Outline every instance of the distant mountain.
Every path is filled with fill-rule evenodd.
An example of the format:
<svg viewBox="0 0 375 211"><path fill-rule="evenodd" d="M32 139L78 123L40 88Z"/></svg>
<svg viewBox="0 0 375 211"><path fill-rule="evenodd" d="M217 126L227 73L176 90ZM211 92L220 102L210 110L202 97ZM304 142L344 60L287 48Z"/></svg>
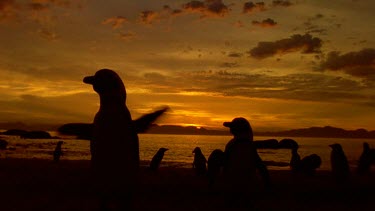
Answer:
<svg viewBox="0 0 375 211"><path fill-rule="evenodd" d="M337 128L329 126L323 127L314 127L299 129L295 129L283 131L273 132L254 132L255 137L256 136L284 137L314 137L337 138L375 138L375 131L368 131L365 129L350 130L346 130L341 128ZM230 135L229 130L209 130L202 127L200 128L189 126L191 127L186 127L171 125L165 125L161 126L157 125L153 125L147 132L153 134L184 134L207 135Z"/></svg>
<svg viewBox="0 0 375 211"><path fill-rule="evenodd" d="M314 137L337 138L375 138L375 131L367 131L366 129L348 130L343 129L330 126L326 126L324 127L313 127L301 129L294 129L285 131L273 132L260 132L255 134L255 135L262 136L274 136L295 137Z"/></svg>
<svg viewBox="0 0 375 211"><path fill-rule="evenodd" d="M259 132L255 131L253 135L258 136L281 137L313 137L336 138L364 138L366 139L375 138L375 131L367 131L366 129L348 130L343 129L330 126L326 126L324 127L312 127L308 128L296 129L274 132ZM193 135L231 135L228 129L218 130L208 129L201 127L188 126L188 127L173 125L161 125L153 124L146 133L151 134L170 134ZM27 125L23 123L19 122L13 122L11 123L0 123L0 129L7 130L11 129L34 130L56 131L62 125L53 124L49 124Z"/></svg>
<svg viewBox="0 0 375 211"><path fill-rule="evenodd" d="M172 134L191 135L230 135L229 131L219 130L209 130L202 127L198 128L199 127L189 126L186 127L174 125L161 125L153 124L147 131L146 133L151 134Z"/></svg>

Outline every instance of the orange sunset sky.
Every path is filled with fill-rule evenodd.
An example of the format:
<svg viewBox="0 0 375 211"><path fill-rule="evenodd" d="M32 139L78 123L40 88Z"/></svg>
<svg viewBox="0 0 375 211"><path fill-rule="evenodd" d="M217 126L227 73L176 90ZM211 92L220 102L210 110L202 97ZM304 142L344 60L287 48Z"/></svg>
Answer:
<svg viewBox="0 0 375 211"><path fill-rule="evenodd" d="M92 75L100 68L113 69L122 77L128 92L127 104L134 118L167 104L172 109L157 123L166 124L195 125L209 127L222 128L222 122L241 116L248 118L255 130L272 130L331 125L348 129L364 128L375 130L375 35L375 0L320 0L268 1L212 0L198 1L174 0L0 0L0 122L48 123L91 122L98 108L99 99L92 87L82 82L83 76Z"/></svg>

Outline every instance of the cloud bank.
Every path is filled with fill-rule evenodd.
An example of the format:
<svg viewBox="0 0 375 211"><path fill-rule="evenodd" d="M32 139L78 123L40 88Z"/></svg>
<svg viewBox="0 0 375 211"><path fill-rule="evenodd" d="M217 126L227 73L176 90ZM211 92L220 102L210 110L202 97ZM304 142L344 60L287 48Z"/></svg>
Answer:
<svg viewBox="0 0 375 211"><path fill-rule="evenodd" d="M367 48L359 51L350 52L343 54L337 51L333 51L328 54L326 60L322 61L319 67L320 70L340 71L350 75L359 77L368 78L375 78L375 49L371 48Z"/></svg>
<svg viewBox="0 0 375 211"><path fill-rule="evenodd" d="M314 53L320 53L320 49L322 45L322 40L317 37L313 37L309 34L299 35L301 34L296 34L288 38L279 40L272 42L259 42L256 47L252 48L249 52L250 56L259 59L263 59L269 57L275 56L275 55L288 53L300 51L305 54Z"/></svg>

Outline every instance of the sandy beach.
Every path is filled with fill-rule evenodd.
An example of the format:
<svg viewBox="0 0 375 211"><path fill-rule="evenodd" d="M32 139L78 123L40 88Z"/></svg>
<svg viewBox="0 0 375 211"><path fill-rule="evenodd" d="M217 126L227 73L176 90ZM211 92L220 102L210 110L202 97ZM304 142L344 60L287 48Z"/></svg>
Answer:
<svg viewBox="0 0 375 211"><path fill-rule="evenodd" d="M32 159L0 159L0 211L17 210L98 210L98 197L92 185L89 168L89 161L71 161L63 160L59 163L54 163L50 160ZM318 171L314 177L298 176L292 176L289 171L270 171L272 186L269 190L262 187L260 180L258 186L254 188L252 202L253 210L375 210L374 200L375 196L375 181L373 176L358 176L353 173L348 182L343 185L334 183L329 171ZM226 193L222 188L222 182L220 178L212 189L208 189L206 177L196 177L192 169L173 167L162 167L158 173L152 173L142 166L141 173L141 182L134 201L134 210L141 210L228 210L225 204ZM246 210L243 206L239 205L236 210ZM143 162L144 166L148 163Z"/></svg>

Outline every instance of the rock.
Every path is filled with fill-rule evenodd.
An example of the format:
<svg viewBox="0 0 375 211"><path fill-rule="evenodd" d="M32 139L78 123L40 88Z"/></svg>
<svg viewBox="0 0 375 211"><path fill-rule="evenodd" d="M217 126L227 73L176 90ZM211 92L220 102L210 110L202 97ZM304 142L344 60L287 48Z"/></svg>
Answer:
<svg viewBox="0 0 375 211"><path fill-rule="evenodd" d="M289 149L298 148L298 144L295 140L291 139L283 139L279 142L278 147L284 149Z"/></svg>
<svg viewBox="0 0 375 211"><path fill-rule="evenodd" d="M15 129L12 129L8 130L2 133L4 135L17 136L21 136L27 134L28 132L24 130Z"/></svg>
<svg viewBox="0 0 375 211"><path fill-rule="evenodd" d="M42 131L30 131L25 134L21 135L21 138L28 139L50 139L52 138L50 134L48 132Z"/></svg>
<svg viewBox="0 0 375 211"><path fill-rule="evenodd" d="M275 139L267 139L269 140L255 141L254 140L255 147L259 149L277 149L278 147L278 141Z"/></svg>
<svg viewBox="0 0 375 211"><path fill-rule="evenodd" d="M0 150L3 150L7 148L8 142L4 140L0 139Z"/></svg>

